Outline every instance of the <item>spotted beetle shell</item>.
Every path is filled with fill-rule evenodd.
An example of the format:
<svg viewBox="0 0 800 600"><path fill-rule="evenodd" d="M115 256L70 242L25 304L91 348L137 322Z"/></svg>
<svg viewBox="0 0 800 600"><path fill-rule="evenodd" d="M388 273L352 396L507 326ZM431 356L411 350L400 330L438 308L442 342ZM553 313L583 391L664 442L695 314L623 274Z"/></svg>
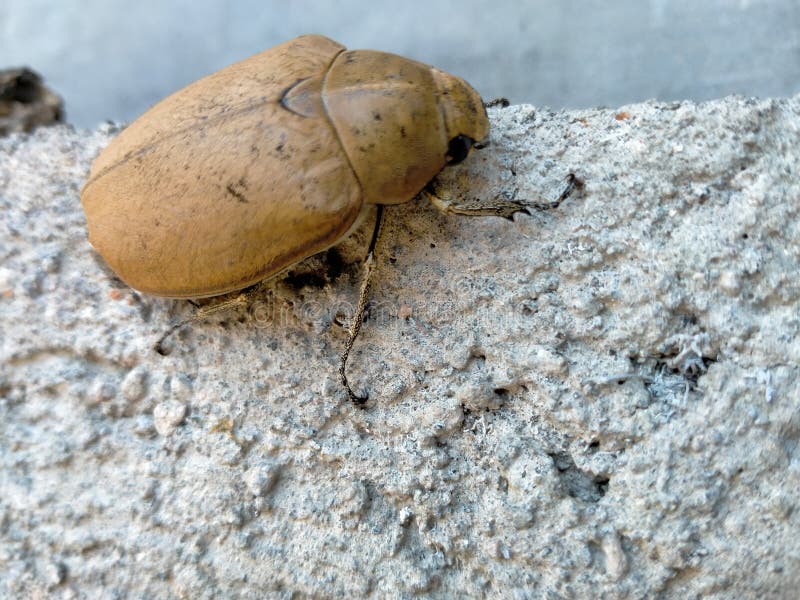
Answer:
<svg viewBox="0 0 800 600"><path fill-rule="evenodd" d="M155 295L174 297L210 296L244 288L336 243L349 231L365 204L398 204L412 199L452 158L452 139L483 140L488 134L488 119L478 94L463 80L416 61L381 52L347 49L323 36L302 36L209 75L164 99L123 130L96 159L81 194L91 243L120 277L133 288Z"/></svg>

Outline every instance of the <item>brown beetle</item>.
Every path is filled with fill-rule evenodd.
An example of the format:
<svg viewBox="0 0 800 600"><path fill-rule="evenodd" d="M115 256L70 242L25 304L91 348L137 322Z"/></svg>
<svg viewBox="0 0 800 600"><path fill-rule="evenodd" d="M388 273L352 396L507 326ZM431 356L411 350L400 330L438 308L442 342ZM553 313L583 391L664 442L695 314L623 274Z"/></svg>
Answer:
<svg viewBox="0 0 800 600"><path fill-rule="evenodd" d="M399 204L413 199L444 166L464 160L474 144L487 138L490 125L480 95L462 79L416 61L383 52L360 50L350 51L324 36L302 36L209 75L161 101L121 132L97 158L81 194L91 242L116 273L133 288L155 295L180 298L211 296L245 288L337 243L351 230L360 212L370 205ZM463 206L434 199L436 206L447 213L508 215L523 208L516 201L504 206ZM369 283L367 275L340 369L344 384L354 400L344 373L345 361L359 326Z"/></svg>
<svg viewBox="0 0 800 600"><path fill-rule="evenodd" d="M464 80L415 61L376 51L350 50L322 36L302 36L205 77L161 101L120 133L96 159L81 195L91 242L116 273L133 288L155 295L179 298L212 296L246 287L331 246L347 234L363 207L372 204L399 204L410 200L448 163L465 159L473 142L488 136L489 123L480 97Z"/></svg>

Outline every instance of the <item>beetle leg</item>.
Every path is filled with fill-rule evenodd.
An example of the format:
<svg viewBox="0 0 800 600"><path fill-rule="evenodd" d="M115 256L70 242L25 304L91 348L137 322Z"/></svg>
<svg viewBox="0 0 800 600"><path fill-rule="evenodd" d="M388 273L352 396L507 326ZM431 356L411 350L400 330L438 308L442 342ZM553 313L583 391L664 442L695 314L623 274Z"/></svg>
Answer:
<svg viewBox="0 0 800 600"><path fill-rule="evenodd" d="M364 272L360 290L358 304L349 328L347 341L340 360L339 373L342 384L346 389L350 400L359 406L363 406L369 398L367 394L360 396L354 393L349 384L346 373L346 366L348 358L363 322L363 315L369 298L372 276L375 266L375 249L380 234L383 210L383 205L378 204L377 208L376 221L364 267Z"/></svg>
<svg viewBox="0 0 800 600"><path fill-rule="evenodd" d="M159 354L164 355L169 353L163 347L164 342L174 333L186 325L195 322L202 321L214 314L227 311L242 306L250 305L251 296L254 288L240 294L235 298L218 303L213 305L198 307L192 316L177 323L170 327L158 340L153 347ZM198 305L190 300L193 305Z"/></svg>
<svg viewBox="0 0 800 600"><path fill-rule="evenodd" d="M516 212L530 213L530 209L539 210L547 210L557 208L564 200L570 196L579 184L574 174L570 173L566 178L565 187L556 199L544 202L536 202L517 198L518 189L514 189L511 193L502 192L490 201L479 199L453 199L447 190L440 193L433 182L423 192L440 212L449 215L482 216L497 216L511 219Z"/></svg>
<svg viewBox="0 0 800 600"><path fill-rule="evenodd" d="M543 204L531 203L529 205L539 210L547 210L556 208L565 200L582 184L575 175L574 173L569 173L565 178L565 185L562 191L555 200Z"/></svg>
<svg viewBox="0 0 800 600"><path fill-rule="evenodd" d="M528 204L514 199L515 194L501 194L490 201L479 199L456 199L443 197L425 189L424 193L438 210L444 214L449 215L482 216L498 216L510 219L517 212L528 212Z"/></svg>

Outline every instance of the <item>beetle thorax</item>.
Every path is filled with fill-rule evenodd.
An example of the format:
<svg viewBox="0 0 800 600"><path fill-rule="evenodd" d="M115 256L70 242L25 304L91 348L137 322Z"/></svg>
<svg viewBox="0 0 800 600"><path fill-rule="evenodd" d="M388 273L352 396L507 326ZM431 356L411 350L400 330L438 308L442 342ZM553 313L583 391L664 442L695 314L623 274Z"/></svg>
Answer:
<svg viewBox="0 0 800 600"><path fill-rule="evenodd" d="M438 101L437 87L430 66L390 54L371 51L357 51L341 53L331 66L323 84L323 100L329 116L363 190L365 203L393 204L406 202L415 196L446 164L447 135Z"/></svg>

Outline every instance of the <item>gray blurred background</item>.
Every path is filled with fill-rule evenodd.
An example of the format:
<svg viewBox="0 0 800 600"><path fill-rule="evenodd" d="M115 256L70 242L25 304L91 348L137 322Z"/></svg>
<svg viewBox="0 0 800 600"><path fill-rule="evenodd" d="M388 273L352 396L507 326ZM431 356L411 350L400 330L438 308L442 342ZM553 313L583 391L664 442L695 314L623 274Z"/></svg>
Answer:
<svg viewBox="0 0 800 600"><path fill-rule="evenodd" d="M351 48L381 49L409 56L463 76L487 98L506 96L514 103L525 102L559 108L614 106L651 98L704 100L734 93L761 96L786 96L800 92L800 0L461 0L448 2L436 0L341 0L334 2L247 0L224 2L220 0L81 0L0 0L0 68L27 65L41 72L48 84L65 98L68 121L80 126L93 126L106 119L129 121L162 97L201 76L304 32L324 33Z"/></svg>

